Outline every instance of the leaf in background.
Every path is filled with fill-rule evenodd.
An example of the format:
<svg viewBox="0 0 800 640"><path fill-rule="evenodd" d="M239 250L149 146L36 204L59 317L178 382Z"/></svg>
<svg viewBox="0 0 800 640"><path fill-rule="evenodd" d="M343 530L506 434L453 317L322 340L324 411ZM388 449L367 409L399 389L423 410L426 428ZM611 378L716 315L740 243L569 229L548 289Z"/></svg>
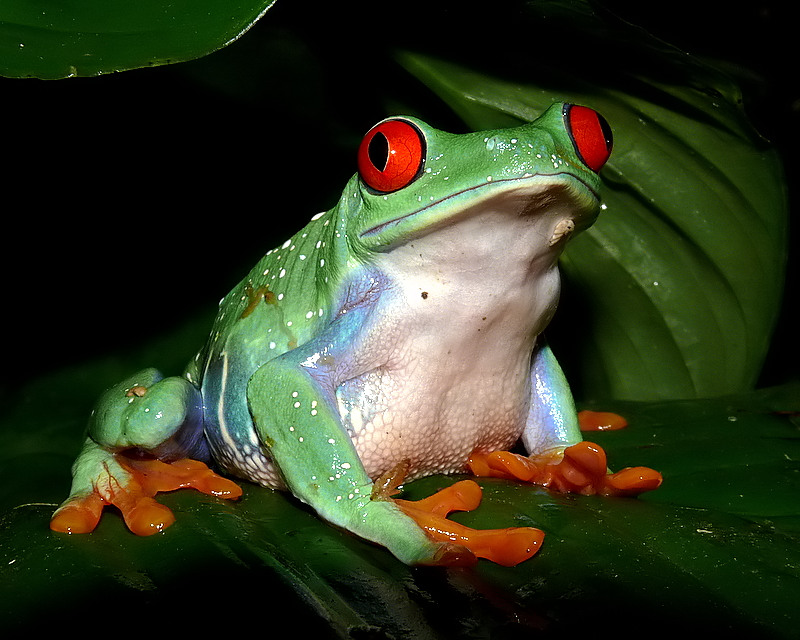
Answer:
<svg viewBox="0 0 800 640"><path fill-rule="evenodd" d="M223 47L240 36L273 4L274 0L139 0L132 2L121 0L78 0L54 3L37 0L4 0L0 5L0 75L10 77L34 77L48 79L93 75L194 59Z"/></svg>
<svg viewBox="0 0 800 640"><path fill-rule="evenodd" d="M555 100L564 100L593 106L609 120L615 135L614 153L602 172L604 209L596 225L569 243L562 263L565 279L580 291L556 317L550 334L556 350L559 342L575 344L582 357L572 377L580 380L580 396L640 399L705 397L751 389L763 362L780 304L786 256L787 203L779 158L750 127L740 109L738 93L724 77L684 56L668 80L645 76L615 77L608 47L598 46L595 67L605 71L595 80L585 67L547 67L554 62L537 63L541 47L515 54L511 80L435 57L407 52L399 56L400 63L432 89L475 130L533 120ZM656 70L675 63L675 51L652 49L645 33L626 45L625 56L647 55ZM593 50L589 40L597 23L570 22L571 38L581 52ZM560 32L551 21L547 28Z"/></svg>
<svg viewBox="0 0 800 640"><path fill-rule="evenodd" d="M549 336L580 397L659 398L708 396L750 388L760 370L778 310L786 251L786 201L778 158L753 134L740 112L737 93L718 73L630 28L624 29L586 9L591 4L574 0L531 2L507 1L493 5L494 13L536 39L506 37L501 48L466 11L452 10L428 16L440 37L433 39L393 22L390 36L369 26L389 20L357 6L347 10L344 30L322 44L324 51L350 46L348 56L367 50L358 72L369 78L377 76L401 94L393 98L429 119L423 97L399 81L381 46L393 48L398 32L460 63L409 53L401 61L438 93L475 129L532 119L553 101L565 98L594 105L607 116L616 132L616 149L604 172L606 210L594 227L571 242L562 264L569 285ZM214 10L212 0L181 6L143 3L103 3L87 0L68 8L47 6L43 12L20 0L9 0L0 6L0 60L24 75L21 64L47 65L47 78L70 74L77 63L79 75L126 67L110 59L152 63L182 59L189 54L155 55L151 46L190 46L192 57L209 51L242 32L264 9L265 2ZM378 90L375 85L349 84L349 58L335 58L345 72L330 84L350 89L332 101L346 112ZM286 100L325 106L325 116L330 113L325 97L292 89ZM31 131L54 117L49 111L29 124ZM105 54L84 57L89 44ZM270 86L271 76L250 81ZM35 38L21 48L23 32ZM290 54L273 47L274 59ZM226 30L224 37L210 38L217 29ZM76 125L91 128L83 119Z"/></svg>

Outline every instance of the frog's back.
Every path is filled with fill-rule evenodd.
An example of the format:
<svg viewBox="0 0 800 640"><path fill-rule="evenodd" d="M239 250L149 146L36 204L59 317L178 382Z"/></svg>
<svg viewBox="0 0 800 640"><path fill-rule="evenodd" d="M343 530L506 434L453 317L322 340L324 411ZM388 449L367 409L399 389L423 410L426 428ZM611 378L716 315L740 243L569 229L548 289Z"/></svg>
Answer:
<svg viewBox="0 0 800 640"><path fill-rule="evenodd" d="M280 246L268 252L251 271L222 301L207 345L190 367L202 389L206 435L216 460L231 473L242 475L270 486L280 485L280 481L271 464L264 455L253 426L246 398L247 385L251 376L260 366L313 338L327 324L331 308L330 294L338 270L334 264L336 229L333 211L316 215L307 226Z"/></svg>

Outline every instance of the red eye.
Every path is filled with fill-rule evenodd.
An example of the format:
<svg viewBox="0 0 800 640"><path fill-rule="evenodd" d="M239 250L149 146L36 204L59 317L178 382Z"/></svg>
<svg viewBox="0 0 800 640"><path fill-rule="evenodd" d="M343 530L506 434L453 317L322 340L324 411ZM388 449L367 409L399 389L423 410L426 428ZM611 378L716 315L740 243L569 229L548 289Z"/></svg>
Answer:
<svg viewBox="0 0 800 640"><path fill-rule="evenodd" d="M576 105L565 105L564 112L567 128L579 157L592 171L598 172L609 158L613 144L613 137L609 124L600 114L589 108Z"/></svg>
<svg viewBox="0 0 800 640"><path fill-rule="evenodd" d="M357 160L359 173L363 181L374 190L385 193L399 190L414 181L420 174L423 166L425 149L423 135L414 125L407 121L398 119L385 121L375 126L366 134L359 147Z"/></svg>

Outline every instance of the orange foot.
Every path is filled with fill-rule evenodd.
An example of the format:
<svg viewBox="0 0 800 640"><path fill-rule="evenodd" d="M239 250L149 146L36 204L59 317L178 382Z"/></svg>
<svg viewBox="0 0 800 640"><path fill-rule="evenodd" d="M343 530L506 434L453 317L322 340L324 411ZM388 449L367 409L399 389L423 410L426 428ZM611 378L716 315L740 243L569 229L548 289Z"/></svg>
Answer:
<svg viewBox="0 0 800 640"><path fill-rule="evenodd" d="M123 486L114 476L110 477L110 500L103 499L96 488L88 494L72 497L55 512L50 523L50 528L55 531L67 533L88 533L96 527L104 507L110 504L119 508L126 524L133 533L142 536L152 535L171 525L176 519L169 508L156 502L153 497L156 493L185 488L191 488L207 494L227 499L235 499L241 496L242 490L237 484L214 473L204 463L189 459L182 459L169 464L155 459L135 459L122 454L115 454L116 461L131 475Z"/></svg>
<svg viewBox="0 0 800 640"><path fill-rule="evenodd" d="M478 484L471 480L463 480L420 501L395 500L399 507L422 527L432 540L457 546L448 549L464 548L468 551L460 553L448 553L435 564L466 565L474 563L479 558L485 558L503 566L514 566L533 556L539 549L545 534L538 529L527 527L517 527L502 529L476 530L447 519L447 515L453 511L472 511L481 503L482 490Z"/></svg>
<svg viewBox="0 0 800 640"><path fill-rule="evenodd" d="M489 476L525 481L558 491L593 495L632 496L655 489L663 483L661 473L646 467L630 467L615 473L608 473L605 452L600 446L590 442L581 442L566 449L559 461L558 454L547 454L530 458L506 451L497 451L489 453L473 453L468 463L469 470L476 476Z"/></svg>

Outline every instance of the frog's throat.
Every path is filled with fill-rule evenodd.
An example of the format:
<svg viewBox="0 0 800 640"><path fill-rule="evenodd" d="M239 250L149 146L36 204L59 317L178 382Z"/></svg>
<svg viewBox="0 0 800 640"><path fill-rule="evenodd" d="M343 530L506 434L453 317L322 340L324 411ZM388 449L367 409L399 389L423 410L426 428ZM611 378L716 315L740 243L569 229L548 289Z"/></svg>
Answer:
<svg viewBox="0 0 800 640"><path fill-rule="evenodd" d="M517 186L521 183L529 182L534 183L544 182L543 189L546 189L547 179L559 179L552 181L553 186L560 184L576 183L585 190L598 205L600 200L599 193L592 186L580 178L572 174L561 172L549 174L527 174L517 177L499 179L466 188L429 203L418 209L388 221L383 222L360 233L359 237L368 238L379 234L386 229L400 224L405 220L412 218L437 207L448 201L476 191L490 189L502 191L504 186Z"/></svg>

